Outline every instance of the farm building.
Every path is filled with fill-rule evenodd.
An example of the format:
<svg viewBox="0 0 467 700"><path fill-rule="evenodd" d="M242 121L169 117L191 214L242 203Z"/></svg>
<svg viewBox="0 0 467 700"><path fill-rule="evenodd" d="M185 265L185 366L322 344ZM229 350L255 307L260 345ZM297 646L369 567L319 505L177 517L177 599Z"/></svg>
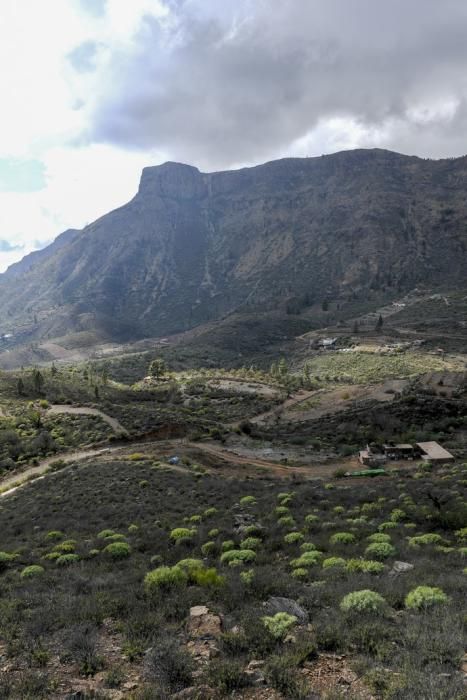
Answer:
<svg viewBox="0 0 467 700"><path fill-rule="evenodd" d="M429 461L450 461L454 460L454 456L435 441L430 441L428 442L423 442L417 443L417 446L420 450L422 459Z"/></svg>
<svg viewBox="0 0 467 700"><path fill-rule="evenodd" d="M359 452L359 460L362 465L369 467L378 467L384 464L387 459L386 455L382 452L378 452L367 446L367 448Z"/></svg>
<svg viewBox="0 0 467 700"><path fill-rule="evenodd" d="M409 444L398 444L394 445L388 444L390 445L384 445L383 448L384 452L388 459L412 459L419 456L418 451L413 445Z"/></svg>

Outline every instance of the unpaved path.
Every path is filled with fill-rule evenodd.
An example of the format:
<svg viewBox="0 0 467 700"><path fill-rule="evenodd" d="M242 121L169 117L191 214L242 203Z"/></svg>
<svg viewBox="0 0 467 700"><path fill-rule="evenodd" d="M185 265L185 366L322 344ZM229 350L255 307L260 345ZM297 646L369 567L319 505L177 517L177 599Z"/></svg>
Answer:
<svg viewBox="0 0 467 700"><path fill-rule="evenodd" d="M119 422L119 421L98 409L87 407L78 407L67 405L61 405L55 404L50 407L47 412L49 414L75 414L92 415L101 417L116 433L127 434L128 432Z"/></svg>
<svg viewBox="0 0 467 700"><path fill-rule="evenodd" d="M266 383L253 380L229 378L228 379L218 378L219 379L214 378L206 381L206 385L223 390L249 394L253 394L269 398L273 398L280 397L284 392L279 388Z"/></svg>
<svg viewBox="0 0 467 700"><path fill-rule="evenodd" d="M99 448L69 452L48 457L41 461L37 465L27 468L19 473L13 474L4 478L0 481L0 488L1 490L0 497L3 497L15 491L21 486L30 481L45 474L49 468L50 464L59 460L68 463L93 457L118 448Z"/></svg>

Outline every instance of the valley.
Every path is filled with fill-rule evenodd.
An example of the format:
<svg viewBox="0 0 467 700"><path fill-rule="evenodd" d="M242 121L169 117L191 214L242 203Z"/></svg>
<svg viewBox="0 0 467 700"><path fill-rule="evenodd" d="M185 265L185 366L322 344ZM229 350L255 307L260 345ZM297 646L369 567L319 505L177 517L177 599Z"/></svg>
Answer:
<svg viewBox="0 0 467 700"><path fill-rule="evenodd" d="M465 606L467 504L467 355L456 345L437 350L436 329L426 343L401 341L398 312L386 314L384 331L365 330L360 316L358 333L343 332L341 323L279 339L266 349L252 347L227 369L212 363L225 352L225 327L124 348L74 362L58 357L31 368L6 370L0 377L0 443L1 455L0 498L1 556L0 689L4 697L90 697L114 699L243 697L248 698L335 698L462 697L465 689L464 624L458 613ZM392 459L374 477L358 460L358 452L368 444L429 442L435 440L455 456L453 462ZM359 608L345 607L353 591L362 591ZM211 330L214 340L207 366L205 342ZM321 338L337 338L329 348L322 348Z"/></svg>

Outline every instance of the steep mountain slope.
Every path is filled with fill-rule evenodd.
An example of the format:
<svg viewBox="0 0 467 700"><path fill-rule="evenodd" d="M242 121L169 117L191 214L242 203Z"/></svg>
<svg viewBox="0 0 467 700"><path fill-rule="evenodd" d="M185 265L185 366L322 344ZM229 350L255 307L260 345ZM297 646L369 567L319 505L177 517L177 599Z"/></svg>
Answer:
<svg viewBox="0 0 467 700"><path fill-rule="evenodd" d="M0 276L1 326L24 337L54 337L72 331L96 329L108 336L122 338L169 334L237 310L258 311L304 305L313 300L352 295L362 298L372 289L389 296L424 282L433 287L452 286L465 279L467 267L467 158L430 161L379 150L358 150L310 159L286 159L236 171L205 174L190 166L172 163L144 169L138 193L129 203L94 222L57 249L45 249L43 257L21 274Z"/></svg>

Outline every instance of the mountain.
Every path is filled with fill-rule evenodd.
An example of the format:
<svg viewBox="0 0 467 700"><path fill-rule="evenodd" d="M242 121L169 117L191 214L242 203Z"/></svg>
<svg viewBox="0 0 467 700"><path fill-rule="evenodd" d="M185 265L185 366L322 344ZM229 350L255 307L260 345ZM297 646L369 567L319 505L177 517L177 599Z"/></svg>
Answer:
<svg viewBox="0 0 467 700"><path fill-rule="evenodd" d="M57 237L51 244L39 250L34 251L25 256L19 261L9 266L3 275L8 278L12 278L17 277L30 270L36 265L45 259L49 258L51 255L59 250L74 238L80 231L77 229L68 229Z"/></svg>
<svg viewBox="0 0 467 700"><path fill-rule="evenodd" d="M206 174L191 166L170 162L143 170L138 192L130 202L78 231L68 232L49 247L23 260L0 277L0 321L3 331L12 331L24 338L55 337L89 329L115 339L157 336L178 332L236 311L249 313L291 308L298 311L312 302L350 297L363 299L375 291L387 299L421 284L442 288L464 282L467 265L467 157L432 161L376 149L349 151L315 158L279 160L251 168Z"/></svg>

